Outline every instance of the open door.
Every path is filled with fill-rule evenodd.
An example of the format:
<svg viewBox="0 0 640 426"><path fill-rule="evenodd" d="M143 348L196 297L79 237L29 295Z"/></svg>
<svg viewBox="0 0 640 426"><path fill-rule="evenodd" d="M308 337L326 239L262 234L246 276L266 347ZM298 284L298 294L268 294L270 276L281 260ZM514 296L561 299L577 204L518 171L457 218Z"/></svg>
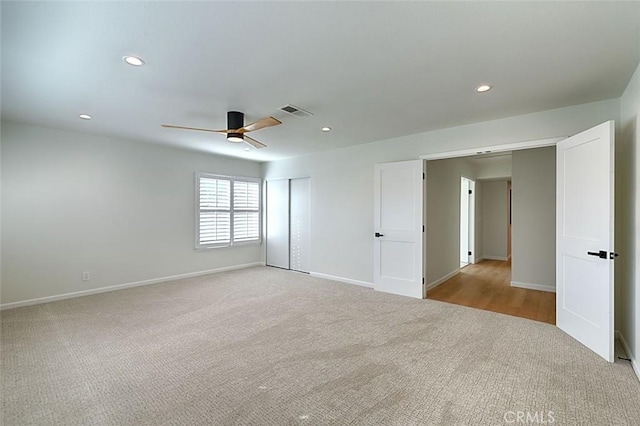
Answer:
<svg viewBox="0 0 640 426"><path fill-rule="evenodd" d="M470 212L469 208L470 204L470 181L462 176L461 178L460 193L460 268L467 266L470 262L470 243L469 239L470 233Z"/></svg>
<svg viewBox="0 0 640 426"><path fill-rule="evenodd" d="M557 302L557 326L611 363L614 361L613 299L614 295L614 192L614 122L610 121L557 143L557 220L556 224L557 242L556 262Z"/></svg>
<svg viewBox="0 0 640 426"><path fill-rule="evenodd" d="M475 181L461 176L460 205L460 268L475 263Z"/></svg>
<svg viewBox="0 0 640 426"><path fill-rule="evenodd" d="M374 289L381 291L418 298L424 298L423 283L423 214L424 160L413 160L375 165L374 192Z"/></svg>

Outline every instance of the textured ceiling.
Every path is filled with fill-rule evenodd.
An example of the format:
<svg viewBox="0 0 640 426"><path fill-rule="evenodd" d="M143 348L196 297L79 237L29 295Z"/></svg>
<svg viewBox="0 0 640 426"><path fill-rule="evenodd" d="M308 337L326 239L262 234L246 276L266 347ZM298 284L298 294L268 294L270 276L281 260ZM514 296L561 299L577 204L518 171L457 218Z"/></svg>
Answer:
<svg viewBox="0 0 640 426"><path fill-rule="evenodd" d="M158 143L265 161L519 114L619 97L640 60L640 2L256 2L2 2L2 115L5 119ZM247 123L272 114L284 124L250 134L270 147L245 153L242 145L228 143L222 135L160 128L161 123L224 129L227 110L245 111ZM289 102L315 114L301 119L278 110ZM141 56L147 65L137 68L126 65L121 58L128 54ZM473 89L482 82L495 86L489 93L477 94ZM95 117L90 121L79 120L78 114L87 112ZM333 127L332 133L319 131L325 125Z"/></svg>

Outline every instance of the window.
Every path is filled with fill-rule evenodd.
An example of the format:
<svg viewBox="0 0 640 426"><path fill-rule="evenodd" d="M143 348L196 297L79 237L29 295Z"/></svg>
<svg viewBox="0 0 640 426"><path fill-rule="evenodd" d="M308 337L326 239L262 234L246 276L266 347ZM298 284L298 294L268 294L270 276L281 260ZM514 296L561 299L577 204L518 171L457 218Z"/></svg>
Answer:
<svg viewBox="0 0 640 426"><path fill-rule="evenodd" d="M260 179L254 178L232 177L196 172L196 248L200 249L216 247L225 247L239 244L254 243L260 243L260 189L261 183Z"/></svg>

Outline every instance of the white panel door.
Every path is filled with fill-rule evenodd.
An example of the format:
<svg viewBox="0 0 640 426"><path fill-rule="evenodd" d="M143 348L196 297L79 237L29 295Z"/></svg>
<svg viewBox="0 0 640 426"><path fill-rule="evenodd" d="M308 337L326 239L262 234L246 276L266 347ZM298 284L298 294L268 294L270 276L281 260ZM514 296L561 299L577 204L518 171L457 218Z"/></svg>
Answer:
<svg viewBox="0 0 640 426"><path fill-rule="evenodd" d="M310 216L311 212L310 205L310 178L299 178L290 180L290 269L302 272L310 272Z"/></svg>
<svg viewBox="0 0 640 426"><path fill-rule="evenodd" d="M266 182L266 265L289 269L290 267L290 259L289 255L290 251L289 232L290 228L289 215L289 179L282 179L280 180L271 180Z"/></svg>
<svg viewBox="0 0 640 426"><path fill-rule="evenodd" d="M614 288L614 122L610 121L557 143L557 256L557 325L561 329L610 362L614 361L613 297Z"/></svg>
<svg viewBox="0 0 640 426"><path fill-rule="evenodd" d="M468 233L468 253L471 252L468 256L468 263L472 264L475 263L475 257L476 253L475 248L475 234L476 230L475 225L475 220L476 215L475 206L476 201L475 198L475 181L469 180L469 210Z"/></svg>
<svg viewBox="0 0 640 426"><path fill-rule="evenodd" d="M376 290L423 299L423 186L424 160L400 162L379 164L375 165L374 190L374 286Z"/></svg>
<svg viewBox="0 0 640 426"><path fill-rule="evenodd" d="M465 264L469 263L469 253L470 249L469 240L470 231L469 226L470 219L469 214L470 211L469 206L469 193L470 189L469 180L465 178L461 178L460 203L460 263Z"/></svg>

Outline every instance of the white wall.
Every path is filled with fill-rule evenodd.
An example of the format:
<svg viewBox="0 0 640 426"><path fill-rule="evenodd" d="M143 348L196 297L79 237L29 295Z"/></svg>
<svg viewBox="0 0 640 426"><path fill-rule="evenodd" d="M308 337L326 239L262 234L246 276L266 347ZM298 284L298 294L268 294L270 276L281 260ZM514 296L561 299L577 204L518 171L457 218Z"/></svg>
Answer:
<svg viewBox="0 0 640 426"><path fill-rule="evenodd" d="M156 145L7 122L2 122L2 168L2 304L28 300L164 277L258 262L262 259L261 246L250 246L202 251L194 251L194 172L198 170L223 174L260 177L261 164ZM91 271L91 280L85 283L81 280L81 271Z"/></svg>
<svg viewBox="0 0 640 426"><path fill-rule="evenodd" d="M426 224L427 235L426 254L426 283L430 285L446 277L460 268L460 204L461 176L473 179L475 175L475 168L467 158L454 158L443 160L428 161L426 166L427 188L426 195L427 199Z"/></svg>
<svg viewBox="0 0 640 426"><path fill-rule="evenodd" d="M554 291L556 279L555 273L556 267L555 251L556 239L556 151L554 146L513 152L512 195L512 282L532 288L543 288Z"/></svg>
<svg viewBox="0 0 640 426"><path fill-rule="evenodd" d="M482 181L482 187L483 231L483 257L486 259L507 260L508 255L507 251L508 225L508 203L507 180L499 180L497 181Z"/></svg>
<svg viewBox="0 0 640 426"><path fill-rule="evenodd" d="M463 149L479 148L501 144L571 135L607 120L619 118L619 99L605 101L433 131L381 141L285 160L267 163L263 167L266 178L288 176L310 176L312 180L312 201L314 205L311 240L312 252L311 271L371 283L373 274L373 167L375 163L415 159L421 155Z"/></svg>
<svg viewBox="0 0 640 426"><path fill-rule="evenodd" d="M476 175L477 179L491 180L500 179L507 179L511 177L512 173L512 165L511 155L502 155L493 157L479 158L471 161L476 165Z"/></svg>
<svg viewBox="0 0 640 426"><path fill-rule="evenodd" d="M640 267L640 191L640 67L639 65L621 98L621 131L617 136L616 145L616 249L621 255L616 261L616 326L628 346L629 354L633 360L636 373L640 377Z"/></svg>

